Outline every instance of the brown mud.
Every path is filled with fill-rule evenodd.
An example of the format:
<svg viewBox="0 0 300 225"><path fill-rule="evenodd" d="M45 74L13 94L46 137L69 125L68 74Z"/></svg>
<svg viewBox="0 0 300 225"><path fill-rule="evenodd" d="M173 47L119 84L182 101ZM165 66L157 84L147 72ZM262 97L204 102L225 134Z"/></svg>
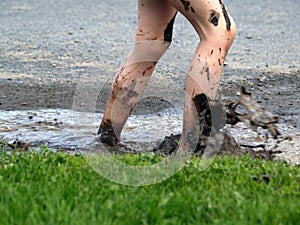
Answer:
<svg viewBox="0 0 300 225"><path fill-rule="evenodd" d="M232 70L229 75L228 71L222 76L220 85L224 98L229 99L233 99L237 98L235 93L239 92L241 87L245 86L252 95L255 101L279 117L279 123L285 123L299 129L300 125L299 115L300 83L300 71L295 73L280 73L248 71ZM52 108L71 109L73 103L76 90L78 84L78 80L74 79L53 78L52 80L46 79L45 80L29 78L8 78L0 76L0 110L18 110L35 109ZM184 97L178 95L178 89L173 92L171 89L167 102L159 98L148 98L140 101L134 111L135 114L144 114L161 111L161 110L172 106L172 102L179 102L183 105L181 101ZM96 112L103 112L107 100L111 85L109 82L100 92L96 107ZM180 78L175 78L176 86L181 85L184 89L184 75ZM163 83L157 88L165 89L167 88L172 89L174 84ZM156 89L152 96L157 95ZM152 89L145 89L150 92Z"/></svg>
<svg viewBox="0 0 300 225"><path fill-rule="evenodd" d="M22 1L1 0L0 5L2 12L1 17L0 46L0 110L63 109L71 109L76 91L82 78L91 83L104 83L115 74L116 70L131 47L132 36L135 32L136 10L136 1L126 0L121 2L116 0L106 1L59 1L49 0L34 1L30 0ZM253 99L268 110L279 117L278 123L284 127L286 134L296 131L297 135L291 138L295 142L300 140L299 130L300 124L299 116L300 78L299 55L299 32L298 25L299 17L297 1L228 1L226 6L235 20L238 24L238 30L234 44L229 53L221 80L221 88L225 98L236 99L236 93L243 85L253 94ZM184 84L188 64L199 40L193 29L182 15L177 15L172 46L165 55L165 64L158 63L163 67L162 75L154 85L155 89L147 88L149 95L158 97L143 99L132 114L144 114L159 112L175 103L183 107ZM88 95L96 90L100 91L96 107L96 112L103 112L110 88L111 83L107 83L103 89L99 88L94 89L87 86ZM253 150L262 149L265 153L266 144L257 144L250 141L236 138L238 143ZM218 15L212 15L208 18L213 25L218 25L218 17L225 17L227 29L232 27L224 6L223 11ZM300 145L288 145L286 149L296 154L288 156L297 158L300 165ZM166 28L164 37L166 41L170 40L172 19ZM181 0L183 7L188 11L195 12L188 0ZM249 129L241 127L235 127L236 133L247 133ZM20 140L10 144L14 146L28 146ZM263 22L257 15L265 15L267 19ZM81 110L86 110L84 105Z"/></svg>
<svg viewBox="0 0 300 225"><path fill-rule="evenodd" d="M248 91L252 93L254 100L279 117L279 123L285 123L299 129L300 124L299 116L300 78L300 72L292 74L278 74L263 72L263 73L251 71L238 71L231 71L230 75L226 72L221 79L221 89L225 98L232 99L236 98L236 94L242 86L246 87ZM77 86L77 81L72 81L67 79L39 80L27 78L5 78L0 77L0 110L13 110L51 108L71 109L73 102ZM137 106L134 113L139 114L145 114L159 111L172 105L158 98L150 99L142 100ZM110 88L110 84L107 84L100 93L96 107L96 111L103 112ZM177 90L171 91L168 99L178 102L183 97L178 95ZM184 86L184 77L176 80L177 84ZM167 84L161 84L161 89L168 87L172 90L172 84ZM151 92L151 88L146 90ZM153 93L154 97L157 93ZM183 106L183 102L179 103Z"/></svg>
<svg viewBox="0 0 300 225"><path fill-rule="evenodd" d="M260 74L253 71L252 76L236 77L229 77L225 74L221 82L222 91L227 101L232 103L228 109L227 114L228 124L234 124L241 121L251 127L256 126L269 130L276 139L279 134L275 126L277 122L294 128L299 129L299 95L300 74L276 74L266 73ZM1 79L0 86L0 110L38 109L43 108L60 108L71 109L77 85L75 82L65 82L62 80L56 80L52 83L47 83L37 82L33 79ZM265 159L273 159L275 154L280 153L280 149L273 151L256 150L259 146L252 146L252 143L241 145L226 132L218 155L242 155L249 154L250 156ZM236 95L242 85L248 86L245 93L252 92L252 96L255 101L251 106L253 106L252 111L256 112L256 116L242 116L241 112L234 111L240 101ZM139 103L134 113L139 114L145 114L153 112L158 112L165 108L171 107L170 102L165 102L158 98L143 100ZM159 153L172 153L176 148L181 135L175 134L165 138L159 147L153 151ZM104 108L104 104L108 96L110 84L106 89L101 91L103 94L99 96L96 108L101 112ZM15 143L11 143L11 147L16 146L20 146L20 142L27 150L30 143L24 143L18 139ZM274 118L267 123L262 122L269 117L265 115L274 115ZM119 146L120 150L135 152L126 148L126 146ZM177 101L178 96L174 93L174 95L168 98ZM271 112L265 113L263 108L258 107L262 106ZM118 147L114 147L113 152L118 151Z"/></svg>

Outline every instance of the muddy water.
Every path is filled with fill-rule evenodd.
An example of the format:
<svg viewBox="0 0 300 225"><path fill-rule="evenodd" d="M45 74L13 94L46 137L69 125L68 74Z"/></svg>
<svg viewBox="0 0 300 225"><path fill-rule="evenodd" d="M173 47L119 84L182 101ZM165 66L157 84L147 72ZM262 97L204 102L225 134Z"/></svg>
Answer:
<svg viewBox="0 0 300 225"><path fill-rule="evenodd" d="M55 149L78 150L85 150L87 146L92 146L95 141L96 134L102 115L97 113L75 112L75 111L59 109L50 109L45 110L0 111L0 139L10 143L17 139L29 143L33 146L45 145ZM133 149L144 151L153 149L158 143L162 141L165 135L176 134L181 131L181 126L182 116L173 110L165 110L157 114L137 115L133 115L129 118L123 131L121 138L124 143Z"/></svg>
<svg viewBox="0 0 300 225"><path fill-rule="evenodd" d="M42 145L45 145L56 150L62 149L70 151L83 151L91 148L89 146L96 146L96 134L102 114L75 112L70 110L58 109L48 109L46 110L30 110L8 111L0 111L0 140L10 143L18 139L31 144L31 146L37 148ZM182 112L177 112L173 109L169 109L155 114L139 115L133 115L129 118L123 131L121 139L128 146L138 151L150 151L158 145L163 140L166 135L181 133L182 119ZM240 145L259 151L269 151L278 152L275 158L300 165L300 133L297 128L283 124L278 124L278 129L282 134L280 138L276 140L267 137L268 133L262 129L256 132L248 128L242 122L233 127L229 126L225 129L235 138Z"/></svg>

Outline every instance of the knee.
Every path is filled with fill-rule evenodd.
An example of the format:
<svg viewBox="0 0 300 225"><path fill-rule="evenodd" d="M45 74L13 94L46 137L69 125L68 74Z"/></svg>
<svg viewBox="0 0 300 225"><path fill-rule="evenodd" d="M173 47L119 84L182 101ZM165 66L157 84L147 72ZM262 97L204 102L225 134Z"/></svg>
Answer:
<svg viewBox="0 0 300 225"><path fill-rule="evenodd" d="M223 19L224 20L220 21L220 26L217 27L218 31L216 36L218 36L217 38L215 37L226 49L229 49L231 46L235 38L236 34L236 26L235 22L231 16L229 15L225 9L223 9Z"/></svg>
<svg viewBox="0 0 300 225"><path fill-rule="evenodd" d="M225 50L226 51L222 51L225 56L232 45L236 35L236 25L233 19L231 17L225 18L226 19L219 23L219 25L220 26L210 27L204 35L204 42L211 46L214 46L219 49ZM201 40L201 36L200 34L200 38Z"/></svg>
<svg viewBox="0 0 300 225"><path fill-rule="evenodd" d="M236 26L235 22L231 17L230 20L230 27L228 26L226 26L226 33L225 38L226 44L228 47L229 48L232 44L235 38L236 34Z"/></svg>
<svg viewBox="0 0 300 225"><path fill-rule="evenodd" d="M220 5L217 11L211 10L209 16L208 22L212 25L219 30L220 37L224 37L223 38L228 45L232 44L236 34L236 25L233 19L230 15L225 6L223 2L221 0L219 1Z"/></svg>
<svg viewBox="0 0 300 225"><path fill-rule="evenodd" d="M235 22L228 12L222 3L221 6L218 10L210 10L208 14L205 15L209 18L202 18L200 14L199 16L200 17L197 21L196 25L196 29L200 37L200 39L212 45L217 45L229 49L233 42L236 34L236 26Z"/></svg>

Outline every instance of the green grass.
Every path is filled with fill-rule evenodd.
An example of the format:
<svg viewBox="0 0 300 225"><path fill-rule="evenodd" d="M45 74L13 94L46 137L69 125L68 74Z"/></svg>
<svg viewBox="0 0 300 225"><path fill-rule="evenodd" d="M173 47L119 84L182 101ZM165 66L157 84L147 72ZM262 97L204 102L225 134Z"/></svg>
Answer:
<svg viewBox="0 0 300 225"><path fill-rule="evenodd" d="M27 224L33 225L50 224L68 225L97 224L131 224L218 224L222 225L245 224L268 224L272 225L285 224L299 224L300 218L300 171L299 167L278 162L254 160L248 157L238 158L216 158L210 167L204 172L198 171L199 159L195 157L188 166L164 182L149 186L139 187L123 186L107 180L99 175L89 167L82 156L46 151L40 153L28 152L7 154L4 150L0 155L0 225ZM154 156L122 156L123 161L139 164L158 161ZM269 179L263 180L262 174L268 174Z"/></svg>

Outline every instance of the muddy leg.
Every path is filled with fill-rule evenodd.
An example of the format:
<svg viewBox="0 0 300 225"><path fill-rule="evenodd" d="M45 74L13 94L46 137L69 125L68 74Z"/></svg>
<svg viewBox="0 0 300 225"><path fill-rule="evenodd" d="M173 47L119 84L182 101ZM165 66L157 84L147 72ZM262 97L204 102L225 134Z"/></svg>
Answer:
<svg viewBox="0 0 300 225"><path fill-rule="evenodd" d="M164 54L171 42L172 36L173 25L177 11L171 4L164 0L139 0L138 5L138 10L139 14L138 21L138 26L136 36L136 41L132 50L129 54L124 64L117 74L115 78L106 108L98 132L101 141L112 146L118 144L120 140L120 135L126 121L142 94L144 89L152 74L156 64L160 57Z"/></svg>
<svg viewBox="0 0 300 225"><path fill-rule="evenodd" d="M199 126L199 120L203 122L203 118L199 118L199 116L205 108L205 96L211 99L214 99L217 91L225 57L234 39L236 31L235 24L221 0L168 0L176 8L192 23L200 38L200 42L191 63L186 82L186 99L184 111L184 116L182 136L180 140L181 144L178 151L191 150L197 144L200 133Z"/></svg>

